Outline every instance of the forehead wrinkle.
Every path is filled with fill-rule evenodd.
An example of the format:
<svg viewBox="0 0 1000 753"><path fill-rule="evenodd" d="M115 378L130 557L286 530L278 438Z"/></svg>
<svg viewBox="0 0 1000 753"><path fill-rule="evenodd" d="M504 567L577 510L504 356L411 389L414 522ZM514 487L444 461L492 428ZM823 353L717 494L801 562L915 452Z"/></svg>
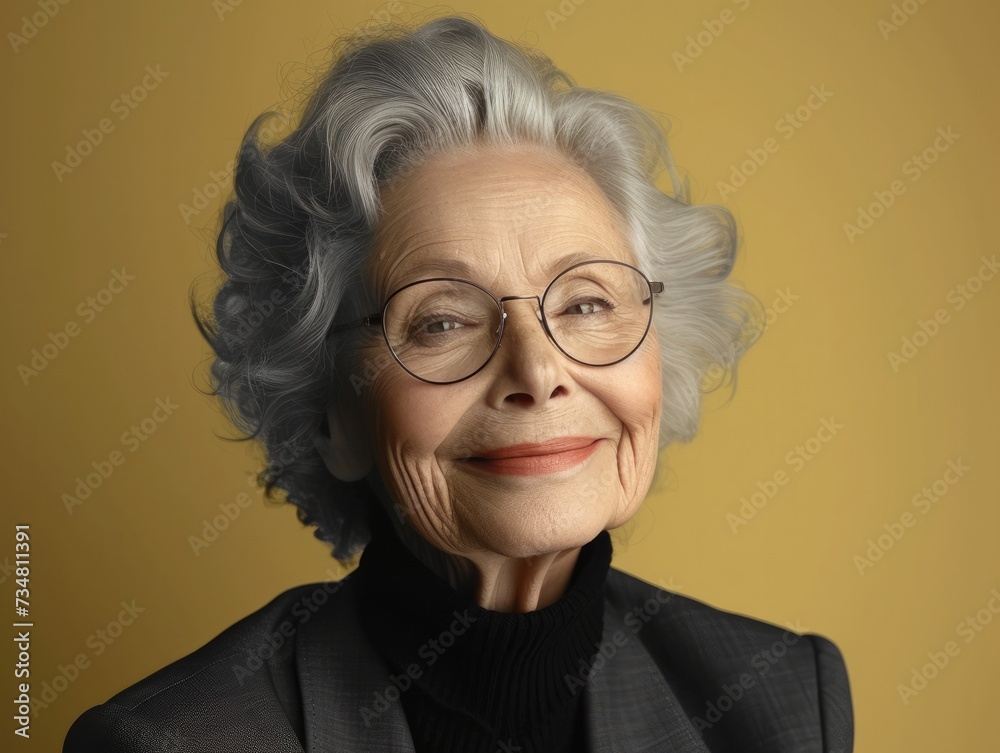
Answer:
<svg viewBox="0 0 1000 753"><path fill-rule="evenodd" d="M473 232L477 226L440 230L424 227L411 229L400 227L383 245L384 256L377 281L380 295L387 296L392 290L421 278L439 276L471 279L499 295L525 293L531 291L497 291L495 287L503 275L518 279L517 286L527 283L543 289L563 268L587 259L612 258L629 261L628 254L623 254L620 239L607 233L605 228L567 224L556 218L542 218L530 228L506 228L498 235Z"/></svg>
<svg viewBox="0 0 1000 753"><path fill-rule="evenodd" d="M464 260L473 249L480 249L491 242L488 238L467 227L438 229L427 227L402 227L391 234L387 234L379 246L379 263L374 275L376 288L383 297L402 284L410 282L411 272L423 267L443 276L450 276L450 271L445 262L451 260Z"/></svg>
<svg viewBox="0 0 1000 753"><path fill-rule="evenodd" d="M476 171L470 163L449 168L452 180L442 183L441 170L419 171L405 183L392 185L384 200L386 215L373 245L374 283L381 296L389 294L389 282L396 288L409 272L424 263L430 268L443 269L443 265L434 265L431 260L461 259L488 260L478 272L492 272L489 282L495 282L503 271L511 271L515 257L523 279L537 278L540 285L560 270L552 268L564 250L579 252L593 258L609 257L632 261L628 240L615 209L593 178L580 167L549 161L532 161L523 172ZM481 273L476 281L489 287ZM504 210L512 211L514 219L504 217ZM472 200L465 200L471 191L476 194Z"/></svg>
<svg viewBox="0 0 1000 753"><path fill-rule="evenodd" d="M413 253L421 248L442 243L440 231L423 226L423 222L428 215L434 214L435 204L427 202L426 196L418 194L416 200L410 200L410 192L404 191L402 196L396 195L383 200L384 215L373 236L370 258L367 271L377 295L387 296L386 285L400 265ZM415 223L408 220L412 217L418 218ZM431 236L424 241L425 234Z"/></svg>

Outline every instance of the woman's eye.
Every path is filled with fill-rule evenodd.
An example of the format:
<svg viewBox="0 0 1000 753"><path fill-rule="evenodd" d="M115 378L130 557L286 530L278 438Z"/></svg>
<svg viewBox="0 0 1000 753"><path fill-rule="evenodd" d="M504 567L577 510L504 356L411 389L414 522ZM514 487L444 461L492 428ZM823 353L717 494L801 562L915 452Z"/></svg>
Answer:
<svg viewBox="0 0 1000 753"><path fill-rule="evenodd" d="M587 300L572 303L564 309L564 314L573 315L593 315L608 312L615 307L605 300Z"/></svg>
<svg viewBox="0 0 1000 753"><path fill-rule="evenodd" d="M429 334L437 334L456 330L466 326L454 320L441 320L427 323L419 329Z"/></svg>
<svg viewBox="0 0 1000 753"><path fill-rule="evenodd" d="M428 342L434 341L440 343L440 338L468 334L462 331L468 328L468 324L454 317L447 315L430 315L419 319L409 326L409 339L417 341L424 340Z"/></svg>

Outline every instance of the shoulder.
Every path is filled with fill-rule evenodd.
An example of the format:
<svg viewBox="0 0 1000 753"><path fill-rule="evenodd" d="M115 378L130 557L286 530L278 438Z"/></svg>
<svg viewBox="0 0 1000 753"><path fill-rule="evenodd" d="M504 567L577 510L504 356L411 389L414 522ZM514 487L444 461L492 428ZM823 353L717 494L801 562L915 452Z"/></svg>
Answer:
<svg viewBox="0 0 1000 753"><path fill-rule="evenodd" d="M762 714L771 714L773 727L812 729L827 751L849 751L853 749L853 712L848 674L842 653L832 641L820 635L787 628L722 609L664 589L612 568L608 576L605 602L611 619L628 636L636 635L686 707L688 714L707 740L745 724L760 724Z"/></svg>
<svg viewBox="0 0 1000 753"><path fill-rule="evenodd" d="M326 603L336 599L349 578L342 581L306 584L285 591L259 609L236 622L201 647L114 695L106 702L83 713L73 724L64 743L63 753L163 751L194 749L300 751L301 725L295 663L295 637L300 627ZM244 742L232 739L233 729L239 729ZM253 747L247 747L246 740L254 740Z"/></svg>

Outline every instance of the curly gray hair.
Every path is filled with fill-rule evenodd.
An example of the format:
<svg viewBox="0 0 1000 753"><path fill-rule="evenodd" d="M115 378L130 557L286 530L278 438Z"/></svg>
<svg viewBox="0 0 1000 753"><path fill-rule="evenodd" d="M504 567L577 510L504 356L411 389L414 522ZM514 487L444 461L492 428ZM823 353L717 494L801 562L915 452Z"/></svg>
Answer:
<svg viewBox="0 0 1000 753"><path fill-rule="evenodd" d="M274 145L263 144L261 129L277 112L263 112L249 127L238 151L234 195L225 204L215 252L225 277L208 316L191 300L196 323L216 354L211 369L213 392L245 439L260 439L268 462L258 476L270 499L279 488L298 509L299 519L333 547L333 556L343 561L354 557L368 541L371 492L364 480L347 484L331 476L313 441L327 427L325 413L344 371L338 359L338 339L327 334L332 323L364 316L372 301L365 266L381 213L380 188L435 155L481 143L541 145L585 168L619 211L641 269L666 285L653 319L667 347L661 348L663 387L660 446L692 440L698 431L702 393L735 382L737 362L764 329L761 303L742 287L727 282L739 244L734 217L720 205L691 206L688 185L678 177L662 126L648 112L618 94L579 87L542 53L496 38L477 20L449 15L413 28L396 24L349 35L339 40L334 62L309 97L297 127ZM662 167L670 174L673 197L655 187Z"/></svg>

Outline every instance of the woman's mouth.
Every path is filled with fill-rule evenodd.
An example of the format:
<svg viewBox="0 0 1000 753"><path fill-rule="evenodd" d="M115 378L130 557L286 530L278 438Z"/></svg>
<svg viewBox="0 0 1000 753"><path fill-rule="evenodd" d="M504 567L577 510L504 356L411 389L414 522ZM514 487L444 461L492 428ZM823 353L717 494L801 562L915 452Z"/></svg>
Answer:
<svg viewBox="0 0 1000 753"><path fill-rule="evenodd" d="M553 473L568 469L580 464L596 451L600 439L592 437L562 437L540 443L529 443L507 446L484 451L478 451L477 455L459 459L470 467L500 475L536 475Z"/></svg>

